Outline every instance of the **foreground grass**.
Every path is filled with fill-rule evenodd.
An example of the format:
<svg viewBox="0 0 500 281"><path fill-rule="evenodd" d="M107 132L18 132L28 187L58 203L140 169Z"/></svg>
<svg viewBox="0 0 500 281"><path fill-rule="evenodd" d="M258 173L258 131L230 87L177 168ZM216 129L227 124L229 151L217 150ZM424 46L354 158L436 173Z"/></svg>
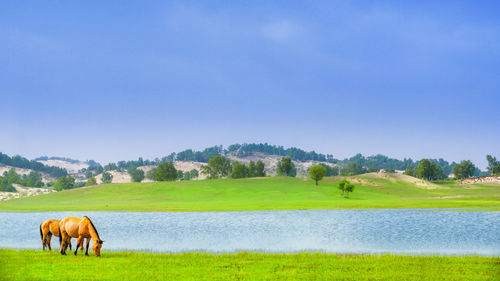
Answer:
<svg viewBox="0 0 500 281"><path fill-rule="evenodd" d="M155 254L131 252L103 252L101 258L69 255L64 257L55 251L49 252L30 250L0 250L0 279L5 280L297 280L418 280L494 280L500 276L500 258L494 257L407 256L395 255L342 255L317 253L277 254L249 253L221 254L186 253L180 254Z"/></svg>
<svg viewBox="0 0 500 281"><path fill-rule="evenodd" d="M312 180L299 178L277 177L246 179L229 179L176 182L135 183L113 184L69 190L55 193L0 202L0 211L228 211L273 210L324 209L408 208L441 208L500 207L500 186L484 185L474 185L460 186L450 182L440 185L434 185L434 190L420 187L399 177L378 178L367 175L348 178L356 184L355 192L351 194L350 199L343 198L337 189L338 177L325 178L317 188Z"/></svg>

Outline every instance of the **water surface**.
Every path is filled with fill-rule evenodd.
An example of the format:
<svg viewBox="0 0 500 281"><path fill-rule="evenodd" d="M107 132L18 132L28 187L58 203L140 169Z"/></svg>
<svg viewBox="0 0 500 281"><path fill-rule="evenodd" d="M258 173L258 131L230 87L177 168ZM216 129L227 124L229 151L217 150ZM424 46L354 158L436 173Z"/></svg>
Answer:
<svg viewBox="0 0 500 281"><path fill-rule="evenodd" d="M500 212L482 212L433 211L409 209L392 210L324 210L213 212L49 212L23 213L0 212L0 248L41 249L41 242L39 232L39 224L48 218L60 219L67 216L81 217L85 215L92 219L104 243L104 250L140 250L156 252L179 252L190 251L223 252L248 251L281 252L316 251L335 253L385 253L500 256ZM57 238L52 241L53 248L59 247Z"/></svg>

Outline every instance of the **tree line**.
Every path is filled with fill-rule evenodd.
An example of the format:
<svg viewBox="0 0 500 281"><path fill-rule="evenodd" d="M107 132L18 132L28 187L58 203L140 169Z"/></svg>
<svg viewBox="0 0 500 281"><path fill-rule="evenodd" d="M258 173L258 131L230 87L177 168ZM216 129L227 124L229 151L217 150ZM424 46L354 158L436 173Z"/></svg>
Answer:
<svg viewBox="0 0 500 281"><path fill-rule="evenodd" d="M14 168L8 170L10 171L5 171L1 177L0 175L0 191L13 192L17 191L13 186L13 184L18 184L27 187L42 187L45 185L42 181L42 174L32 171L28 174L21 175L16 172Z"/></svg>
<svg viewBox="0 0 500 281"><path fill-rule="evenodd" d="M43 172L57 178L68 174L66 169L61 168L53 166L48 166L36 161L25 158L18 155L11 157L7 155L0 152L0 163L6 165L18 168L30 169L39 172Z"/></svg>

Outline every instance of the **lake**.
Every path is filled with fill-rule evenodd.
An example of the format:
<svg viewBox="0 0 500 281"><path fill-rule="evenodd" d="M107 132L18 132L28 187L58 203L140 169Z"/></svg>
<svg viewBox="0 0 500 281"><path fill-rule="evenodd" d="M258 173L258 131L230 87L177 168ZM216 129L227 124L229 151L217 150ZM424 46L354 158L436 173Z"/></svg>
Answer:
<svg viewBox="0 0 500 281"><path fill-rule="evenodd" d="M33 249L41 249L39 230L40 223L47 219L61 219L67 216L81 217L85 215L91 218L104 242L103 250L133 250L159 252L174 252L197 251L225 253L239 251L285 252L314 251L333 253L387 253L412 254L469 255L500 256L500 212L494 211L438 211L414 209L370 210L313 210L279 211L213 212L46 212L24 213L0 212L0 248ZM58 239L53 237L52 244L53 249L58 247ZM74 245L77 239L72 239Z"/></svg>

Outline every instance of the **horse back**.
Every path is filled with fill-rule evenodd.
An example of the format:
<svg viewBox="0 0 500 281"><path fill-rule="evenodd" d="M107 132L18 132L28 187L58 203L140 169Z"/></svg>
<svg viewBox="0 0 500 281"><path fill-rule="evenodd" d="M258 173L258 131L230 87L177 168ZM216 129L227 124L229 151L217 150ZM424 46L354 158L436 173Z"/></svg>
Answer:
<svg viewBox="0 0 500 281"><path fill-rule="evenodd" d="M65 231L69 236L76 238L78 238L81 226L81 223L83 219L74 217L66 217L61 220L59 224L61 231Z"/></svg>

